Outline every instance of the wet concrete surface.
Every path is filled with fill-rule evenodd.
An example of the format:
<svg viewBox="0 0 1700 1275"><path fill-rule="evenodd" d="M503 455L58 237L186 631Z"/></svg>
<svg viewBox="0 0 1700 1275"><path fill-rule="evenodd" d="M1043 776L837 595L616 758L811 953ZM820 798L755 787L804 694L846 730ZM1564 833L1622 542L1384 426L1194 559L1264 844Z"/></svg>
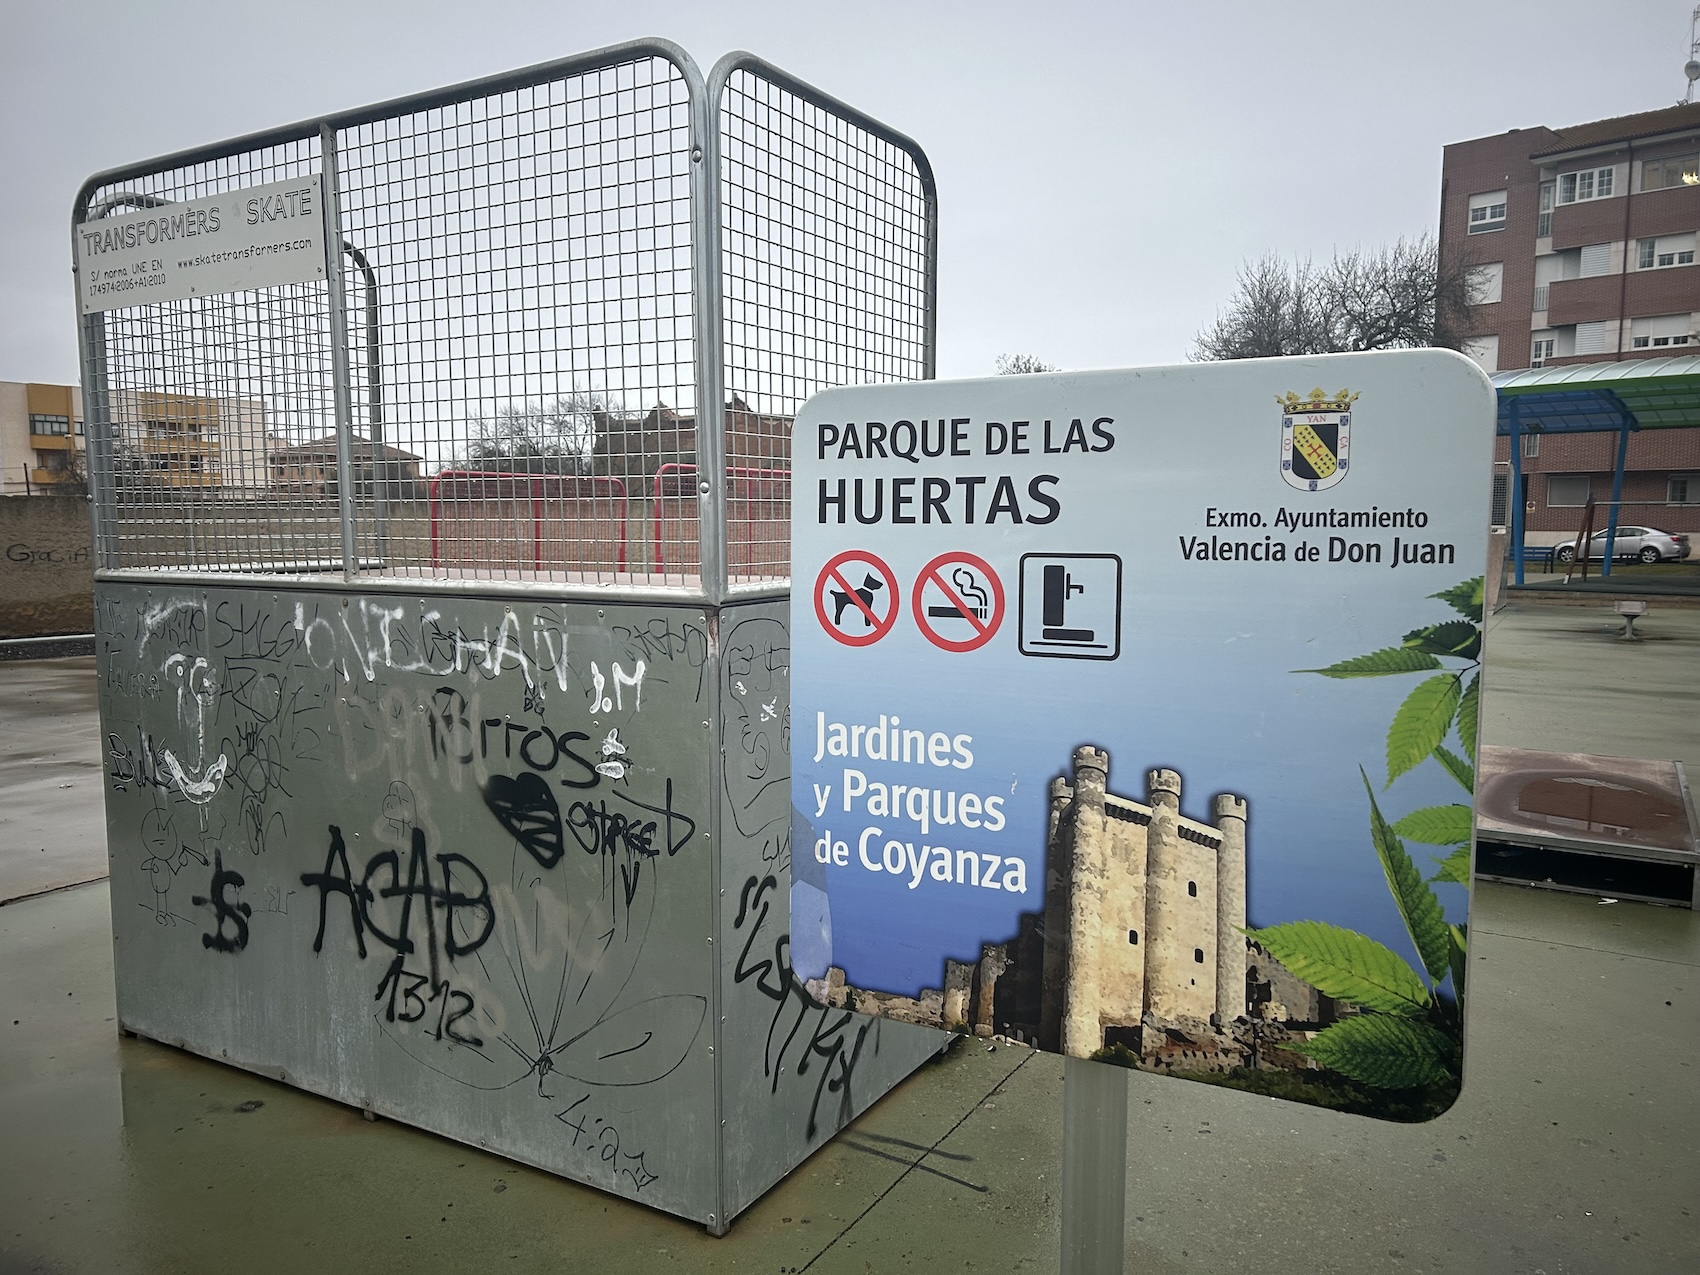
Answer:
<svg viewBox="0 0 1700 1275"><path fill-rule="evenodd" d="M95 662L92 656L0 663L0 903L105 876L108 870L106 847Z"/></svg>
<svg viewBox="0 0 1700 1275"><path fill-rule="evenodd" d="M715 1241L699 1227L449 1141L154 1043L116 1034L106 886L98 883L0 908L0 1131L0 1275L42 1272L808 1271L844 1275L892 1271L1055 1271L1058 1267L1062 1060L1016 1047L967 1042L911 1078L825 1146ZM1453 1110L1428 1125L1391 1124L1130 1072L1127 1270L1153 1272L1693 1272L1700 1257L1700 1211L1692 1192L1700 1160L1700 920L1693 913L1484 884L1477 887L1465 1088Z"/></svg>
<svg viewBox="0 0 1700 1275"><path fill-rule="evenodd" d="M1053 1271L1058 1268L1062 1060L972 1041L924 1068L830 1141L715 1240L701 1227L116 1030L108 892L103 882L34 897L0 908L0 1272L809 1271ZM1700 916L1689 912L1479 882L1474 894L1465 1086L1456 1106L1430 1125L1394 1125L1130 1072L1127 1270L1169 1272L1675 1272L1700 1270ZM1698 730L1693 626L1663 629L1663 658L1630 666L1655 687L1622 684L1606 615L1501 613L1493 622L1484 735L1487 743L1692 759ZM0 777L49 785L41 793L74 791L99 784L92 723L66 722L73 790L58 790L51 767L29 760ZM92 671L46 670L6 702L92 704ZM85 840L99 847L99 804L90 793L75 812Z"/></svg>
<svg viewBox="0 0 1700 1275"><path fill-rule="evenodd" d="M1547 606L1518 600L1488 619L1485 647L1489 654L1484 683L1482 738L1508 747L1684 762L1687 767L1700 768L1700 608L1663 606L1654 600L1636 626L1641 642L1619 641L1624 624L1607 602L1594 606Z"/></svg>

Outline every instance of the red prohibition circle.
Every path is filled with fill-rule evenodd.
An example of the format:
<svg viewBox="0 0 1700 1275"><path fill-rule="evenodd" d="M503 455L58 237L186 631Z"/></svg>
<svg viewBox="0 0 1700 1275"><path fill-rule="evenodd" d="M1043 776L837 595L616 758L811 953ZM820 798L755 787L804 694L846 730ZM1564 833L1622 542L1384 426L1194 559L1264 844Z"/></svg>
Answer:
<svg viewBox="0 0 1700 1275"><path fill-rule="evenodd" d="M847 646L864 647L877 642L891 631L901 608L900 587L893 571L881 558L867 551L849 550L836 555L827 562L817 577L814 594L816 616L824 631L835 640ZM871 604L845 576L840 569L846 562L862 562L883 578L884 588L890 599L890 605L883 619L875 613ZM836 621L844 619L847 610L858 612L870 626L865 633L852 634L842 629ZM828 616L827 599L829 592L835 594L838 601L832 617Z"/></svg>
<svg viewBox="0 0 1700 1275"><path fill-rule="evenodd" d="M997 632L1005 615L1006 603L1004 589L996 572L981 557L962 551L954 551L937 556L925 565L917 577L912 594L912 610L916 623L929 642L945 651L959 653L973 651L985 645ZM982 621L940 572L952 563L973 567L989 584L993 595L989 618ZM935 584L954 608L957 616L966 620L977 631L968 638L959 640L948 638L935 631L922 601L928 583Z"/></svg>

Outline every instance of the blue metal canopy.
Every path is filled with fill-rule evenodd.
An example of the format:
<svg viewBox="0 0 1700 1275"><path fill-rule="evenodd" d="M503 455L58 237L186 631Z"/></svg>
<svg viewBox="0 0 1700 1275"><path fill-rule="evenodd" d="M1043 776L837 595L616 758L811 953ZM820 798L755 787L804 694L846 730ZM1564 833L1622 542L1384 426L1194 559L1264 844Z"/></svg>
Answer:
<svg viewBox="0 0 1700 1275"><path fill-rule="evenodd" d="M1627 426L1636 431L1640 426L1633 413L1619 396L1607 388L1578 388L1499 394L1497 432L1505 436L1512 432L1514 415L1521 432L1561 433L1616 432Z"/></svg>
<svg viewBox="0 0 1700 1275"><path fill-rule="evenodd" d="M1510 437L1512 526L1511 530L1516 583L1524 583L1524 504L1521 469L1523 433L1615 432L1619 435L1601 575L1610 576L1630 433L1646 428L1700 427L1700 357L1686 356L1508 371L1491 377L1497 393L1496 433Z"/></svg>
<svg viewBox="0 0 1700 1275"><path fill-rule="evenodd" d="M1530 400L1539 400L1555 406L1547 396L1555 394L1577 395L1573 402L1580 405L1586 392L1598 392L1616 401L1616 406L1632 414L1641 429L1700 427L1700 355L1678 356L1512 370L1491 377L1500 399L1500 432L1506 432L1509 400L1522 399L1524 421L1539 417ZM1620 427L1615 421L1603 428L1616 431Z"/></svg>

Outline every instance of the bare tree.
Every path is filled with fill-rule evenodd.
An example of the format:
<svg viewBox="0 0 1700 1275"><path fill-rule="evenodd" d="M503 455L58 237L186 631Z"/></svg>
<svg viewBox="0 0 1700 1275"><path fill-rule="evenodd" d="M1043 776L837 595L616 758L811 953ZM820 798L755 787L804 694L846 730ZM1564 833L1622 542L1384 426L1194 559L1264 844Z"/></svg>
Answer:
<svg viewBox="0 0 1700 1275"><path fill-rule="evenodd" d="M66 454L64 477L61 481L58 489L61 494L81 496L86 496L89 491L89 478L86 449L76 446L73 439L73 445Z"/></svg>
<svg viewBox="0 0 1700 1275"><path fill-rule="evenodd" d="M527 472L588 473L599 420L606 420L611 409L598 395L576 391L549 401L528 401L504 406L491 417L475 416L469 423L471 434L463 458L484 468Z"/></svg>
<svg viewBox="0 0 1700 1275"><path fill-rule="evenodd" d="M1286 262L1272 255L1242 267L1229 306L1196 336L1192 357L1200 361L1434 346L1459 349L1472 333L1469 309L1478 286L1468 259L1443 260L1433 236L1425 235L1373 251L1354 250L1320 266L1308 259Z"/></svg>
<svg viewBox="0 0 1700 1275"><path fill-rule="evenodd" d="M999 354L995 361L997 375L1014 375L1056 372L1062 369L1045 363L1035 356L1024 354Z"/></svg>

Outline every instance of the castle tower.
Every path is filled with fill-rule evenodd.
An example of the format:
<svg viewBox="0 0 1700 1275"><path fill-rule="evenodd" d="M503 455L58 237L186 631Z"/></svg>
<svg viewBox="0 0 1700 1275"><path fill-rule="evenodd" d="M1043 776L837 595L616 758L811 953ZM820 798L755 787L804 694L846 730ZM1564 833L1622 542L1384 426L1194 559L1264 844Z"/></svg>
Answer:
<svg viewBox="0 0 1700 1275"><path fill-rule="evenodd" d="M1110 792L1105 800L1105 827L1109 861L1106 866L1106 902L1093 937L1100 954L1100 1031L1104 1045L1111 1043L1110 1028L1128 1028L1135 1040L1144 1015L1147 984L1145 922L1147 908L1148 822L1144 808ZM1122 1043L1129 1043L1129 1033L1117 1033Z"/></svg>
<svg viewBox="0 0 1700 1275"><path fill-rule="evenodd" d="M1071 813L1072 829L1066 933L1068 940L1060 1038L1060 1051L1070 1056L1086 1056L1101 1046L1100 1009L1101 961L1097 937L1108 902L1106 875L1109 861L1104 806L1109 758L1105 751L1082 745L1073 754L1074 796Z"/></svg>
<svg viewBox="0 0 1700 1275"><path fill-rule="evenodd" d="M1050 787L1043 925L1044 938L1041 977L1039 1038L1042 1047L1053 1052L1060 1051L1061 1028L1068 964L1069 903L1071 886L1073 831L1072 789L1067 779L1059 775L1052 779Z"/></svg>
<svg viewBox="0 0 1700 1275"><path fill-rule="evenodd" d="M1149 943L1144 955L1146 1011L1163 1021L1193 1020L1203 1022L1216 1010L1217 994L1216 848L1201 846L1196 829L1183 826L1179 812L1181 777L1170 769L1148 771L1148 798L1152 813L1147 835L1146 926Z"/></svg>
<svg viewBox="0 0 1700 1275"><path fill-rule="evenodd" d="M1213 819L1221 835L1217 877L1217 967L1216 1012L1223 1027L1247 1013L1247 939L1242 932L1247 918L1246 885L1246 843L1247 803L1243 798L1230 794L1220 794L1214 799L1212 807Z"/></svg>

